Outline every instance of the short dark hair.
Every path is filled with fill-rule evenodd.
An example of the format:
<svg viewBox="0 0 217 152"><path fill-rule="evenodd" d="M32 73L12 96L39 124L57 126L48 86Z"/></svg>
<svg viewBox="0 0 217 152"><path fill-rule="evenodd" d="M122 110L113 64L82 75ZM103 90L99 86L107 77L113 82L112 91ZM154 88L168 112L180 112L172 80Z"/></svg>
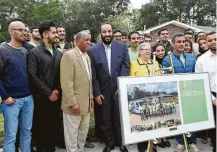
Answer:
<svg viewBox="0 0 217 152"><path fill-rule="evenodd" d="M149 34L145 34L144 36L152 39L152 36Z"/></svg>
<svg viewBox="0 0 217 152"><path fill-rule="evenodd" d="M15 21L19 21L22 22L24 21L20 18L10 17L12 18L8 18L6 22L9 27L9 24Z"/></svg>
<svg viewBox="0 0 217 152"><path fill-rule="evenodd" d="M185 35L190 35L194 36L194 34L192 32L188 31L183 34Z"/></svg>
<svg viewBox="0 0 217 152"><path fill-rule="evenodd" d="M167 31L169 30L165 28L162 29L161 28L158 32L158 36L160 36L161 32L166 30Z"/></svg>
<svg viewBox="0 0 217 152"><path fill-rule="evenodd" d="M184 34L186 34L186 33L194 35L194 30L190 28L184 30Z"/></svg>
<svg viewBox="0 0 217 152"><path fill-rule="evenodd" d="M172 38L172 42L174 45L175 41L175 38L180 37L184 37L184 34L180 33L176 33Z"/></svg>
<svg viewBox="0 0 217 152"><path fill-rule="evenodd" d="M122 32L122 36L128 36L126 32Z"/></svg>
<svg viewBox="0 0 217 152"><path fill-rule="evenodd" d="M64 26L60 25L59 25L55 28L66 28Z"/></svg>
<svg viewBox="0 0 217 152"><path fill-rule="evenodd" d="M212 31L206 34L206 36L212 35L217 33L214 31Z"/></svg>
<svg viewBox="0 0 217 152"><path fill-rule="evenodd" d="M80 31L89 30L91 30L87 27L83 27Z"/></svg>
<svg viewBox="0 0 217 152"><path fill-rule="evenodd" d="M203 31L201 31L196 34L199 35L201 33L207 34Z"/></svg>
<svg viewBox="0 0 217 152"><path fill-rule="evenodd" d="M72 41L72 43L75 39L76 34L74 34L70 37L70 41Z"/></svg>
<svg viewBox="0 0 217 152"><path fill-rule="evenodd" d="M38 27L36 26L32 26L31 29L31 33L32 33L34 29L38 29Z"/></svg>
<svg viewBox="0 0 217 152"><path fill-rule="evenodd" d="M130 40L132 35L135 34L141 35L138 33L140 32L134 31L132 32L128 35L128 39Z"/></svg>
<svg viewBox="0 0 217 152"><path fill-rule="evenodd" d="M43 22L39 24L39 32L42 38L43 38L43 34L45 31L49 31L51 27L56 27L53 21L43 21Z"/></svg>
<svg viewBox="0 0 217 152"><path fill-rule="evenodd" d="M107 24L111 26L113 30L113 28L112 25L108 23L101 23L100 26L99 30L101 34L101 28L102 26Z"/></svg>
<svg viewBox="0 0 217 152"><path fill-rule="evenodd" d="M121 30L115 29L114 31L113 29L113 34L117 33L118 32L122 34Z"/></svg>

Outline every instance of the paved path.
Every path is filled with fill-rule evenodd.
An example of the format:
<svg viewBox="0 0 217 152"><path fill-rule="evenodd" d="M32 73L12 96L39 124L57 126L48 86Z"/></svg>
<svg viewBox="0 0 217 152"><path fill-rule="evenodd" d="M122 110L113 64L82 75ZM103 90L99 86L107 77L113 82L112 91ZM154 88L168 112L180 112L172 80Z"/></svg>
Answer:
<svg viewBox="0 0 217 152"><path fill-rule="evenodd" d="M212 147L208 144L210 143L205 144L201 143L200 139L197 139L197 145L200 151L201 152L212 152ZM96 148L90 149L85 148L84 151L85 152L102 152L102 151L105 146L103 143L94 143L95 147ZM173 139L174 140L170 140L171 144L171 147L169 148L164 148L166 149L160 148L158 146L158 152L174 152L174 150L176 146L176 144L177 144L175 140ZM129 151L130 152L138 152L137 147L137 146L138 145L135 144L131 145L127 146L127 147ZM57 148L56 151L57 152L66 152L66 150L65 149L61 149ZM116 149L111 152L120 152L118 148L116 146ZM1 150L0 148L0 152L3 152L2 148Z"/></svg>
<svg viewBox="0 0 217 152"><path fill-rule="evenodd" d="M209 146L209 142L208 144L205 144L201 143L200 139L198 139L198 147L201 151L199 152L212 152L212 148L213 147ZM95 147L96 148L90 149L85 148L84 151L85 152L102 152L103 149L105 145L102 143L94 143ZM171 144L171 147L169 148L164 148L166 149L160 148L158 148L158 152L174 152L174 150L176 146L176 144L177 144L175 140L170 140ZM127 146L129 151L130 152L138 152L137 147L137 146L138 145L135 144ZM57 149L57 151L55 152L66 152L66 150L61 149ZM111 152L120 152L118 148L116 146L116 149Z"/></svg>

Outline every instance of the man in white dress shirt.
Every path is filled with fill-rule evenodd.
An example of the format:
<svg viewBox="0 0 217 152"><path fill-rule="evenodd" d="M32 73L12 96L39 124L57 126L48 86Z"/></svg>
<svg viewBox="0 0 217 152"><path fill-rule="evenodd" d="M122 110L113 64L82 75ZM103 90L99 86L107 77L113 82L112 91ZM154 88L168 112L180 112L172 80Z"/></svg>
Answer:
<svg viewBox="0 0 217 152"><path fill-rule="evenodd" d="M216 53L216 32L211 32L207 34L206 39L209 49L209 51L208 51L199 58L198 59L196 63L195 70L195 72L208 72L209 74L211 88L212 98L212 102L214 106L213 105L214 112L214 116L216 121L216 70L217 72L216 65L216 58L217 60ZM213 152L216 152L216 127L215 129L211 129L209 134L211 139L211 141L213 148Z"/></svg>

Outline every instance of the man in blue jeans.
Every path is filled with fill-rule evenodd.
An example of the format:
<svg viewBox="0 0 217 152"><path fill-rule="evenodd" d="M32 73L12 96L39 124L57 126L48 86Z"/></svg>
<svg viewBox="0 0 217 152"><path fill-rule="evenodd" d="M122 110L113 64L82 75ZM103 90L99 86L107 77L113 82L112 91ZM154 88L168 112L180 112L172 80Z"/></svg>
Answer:
<svg viewBox="0 0 217 152"><path fill-rule="evenodd" d="M175 34L173 38L172 37L173 49L174 49L171 55L173 63L174 73L193 73L194 71L196 60L194 56L190 54L184 53L185 39L184 35L182 34ZM194 133L193 132L190 138L188 138L188 145L191 151L193 152L197 152L199 151L196 145L196 134ZM180 135L176 137L178 144L175 150L175 152L184 152L184 140L182 135ZM170 61L169 56L167 56L163 59L162 66L163 64L163 68L168 68L170 65Z"/></svg>
<svg viewBox="0 0 217 152"><path fill-rule="evenodd" d="M9 24L8 28L11 38L11 42L0 45L0 95L3 101L1 105L3 110L4 120L5 134L3 146L3 151L8 152L15 152L15 145L16 135L18 127L18 123L20 126L20 147L22 152L30 152L31 150L30 146L31 142L31 133L33 112L34 106L29 85L28 75L26 61L27 50L22 47L22 42L25 41L25 31L26 33L25 25L20 21L14 21Z"/></svg>

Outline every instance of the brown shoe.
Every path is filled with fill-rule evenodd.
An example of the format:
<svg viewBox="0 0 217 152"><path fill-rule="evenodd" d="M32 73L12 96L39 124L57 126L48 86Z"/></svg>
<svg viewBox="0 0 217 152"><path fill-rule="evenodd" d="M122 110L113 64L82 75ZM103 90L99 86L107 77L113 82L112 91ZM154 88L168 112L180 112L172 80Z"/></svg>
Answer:
<svg viewBox="0 0 217 152"><path fill-rule="evenodd" d="M86 141L84 147L89 148L94 148L95 146L89 142Z"/></svg>

